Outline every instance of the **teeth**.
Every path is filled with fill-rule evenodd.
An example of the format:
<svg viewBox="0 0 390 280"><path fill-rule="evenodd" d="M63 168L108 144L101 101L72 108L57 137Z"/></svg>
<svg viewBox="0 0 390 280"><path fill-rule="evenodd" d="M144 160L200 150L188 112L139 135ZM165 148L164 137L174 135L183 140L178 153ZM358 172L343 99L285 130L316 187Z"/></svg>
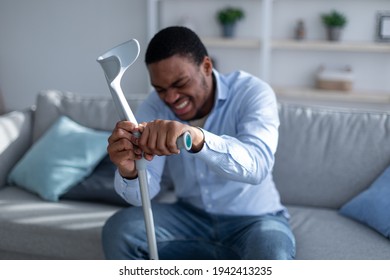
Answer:
<svg viewBox="0 0 390 280"><path fill-rule="evenodd" d="M183 109L188 103L188 101L189 100L185 101L182 103L174 107L177 109Z"/></svg>

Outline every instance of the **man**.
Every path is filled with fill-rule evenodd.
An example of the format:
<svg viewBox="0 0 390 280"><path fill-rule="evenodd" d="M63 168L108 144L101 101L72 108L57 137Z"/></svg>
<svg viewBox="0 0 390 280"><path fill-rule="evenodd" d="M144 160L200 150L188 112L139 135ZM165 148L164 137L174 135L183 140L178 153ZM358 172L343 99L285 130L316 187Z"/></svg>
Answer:
<svg viewBox="0 0 390 280"><path fill-rule="evenodd" d="M272 178L272 171L277 144L279 123L276 99L272 90L266 83L242 71L224 75L214 70L206 49L196 34L185 27L169 27L157 33L148 45L145 61L154 90L141 106L136 116L137 120L144 122L138 126L126 121L118 122L109 140L108 151L111 159L118 167L115 179L115 190L133 206L141 206L140 193L135 162L143 152L148 162L149 191L152 198L160 191L160 182L164 167L167 168L179 201L172 204L152 204L158 249L160 259L292 259L295 255L295 240L288 223L288 213L281 203ZM130 207L120 211L108 220L103 230L103 247L107 259L148 259L148 249L142 207ZM187 130L192 135L193 145L190 152L179 151L176 146L176 139ZM136 131L142 132L139 140L131 134Z"/></svg>

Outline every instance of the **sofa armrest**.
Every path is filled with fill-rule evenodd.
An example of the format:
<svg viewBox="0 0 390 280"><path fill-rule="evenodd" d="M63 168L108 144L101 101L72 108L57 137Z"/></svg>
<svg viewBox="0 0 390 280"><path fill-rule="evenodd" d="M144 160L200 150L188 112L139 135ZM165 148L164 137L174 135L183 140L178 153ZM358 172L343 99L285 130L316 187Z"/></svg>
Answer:
<svg viewBox="0 0 390 280"><path fill-rule="evenodd" d="M4 187L6 184L8 174L13 167L29 148L32 142L32 127L33 109L28 109L24 111L14 111L1 116L0 117L0 188Z"/></svg>

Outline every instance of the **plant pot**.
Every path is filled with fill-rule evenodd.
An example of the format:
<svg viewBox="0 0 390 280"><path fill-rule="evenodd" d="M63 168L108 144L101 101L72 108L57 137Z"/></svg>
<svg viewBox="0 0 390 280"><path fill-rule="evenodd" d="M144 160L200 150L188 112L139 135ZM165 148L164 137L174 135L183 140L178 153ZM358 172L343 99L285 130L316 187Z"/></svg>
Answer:
<svg viewBox="0 0 390 280"><path fill-rule="evenodd" d="M230 38L235 36L235 28L236 24L235 23L231 23L229 24L223 24L222 27L222 33L223 37L225 37Z"/></svg>
<svg viewBox="0 0 390 280"><path fill-rule="evenodd" d="M330 41L340 41L341 38L342 28L338 27L328 27L327 30L327 39Z"/></svg>

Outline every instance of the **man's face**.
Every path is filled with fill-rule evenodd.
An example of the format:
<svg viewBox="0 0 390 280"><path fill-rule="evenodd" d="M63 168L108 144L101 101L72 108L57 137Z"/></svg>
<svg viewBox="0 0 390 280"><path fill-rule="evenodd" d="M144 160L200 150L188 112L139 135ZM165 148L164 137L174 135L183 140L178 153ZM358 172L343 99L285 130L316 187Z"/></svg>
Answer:
<svg viewBox="0 0 390 280"><path fill-rule="evenodd" d="M188 58L176 55L169 58L148 65L148 67L151 83L157 92L160 98L168 105L178 118L182 120L190 120L200 118L204 116L210 112L212 108L214 100L214 94L212 86L212 63L206 56L202 64L198 66Z"/></svg>

